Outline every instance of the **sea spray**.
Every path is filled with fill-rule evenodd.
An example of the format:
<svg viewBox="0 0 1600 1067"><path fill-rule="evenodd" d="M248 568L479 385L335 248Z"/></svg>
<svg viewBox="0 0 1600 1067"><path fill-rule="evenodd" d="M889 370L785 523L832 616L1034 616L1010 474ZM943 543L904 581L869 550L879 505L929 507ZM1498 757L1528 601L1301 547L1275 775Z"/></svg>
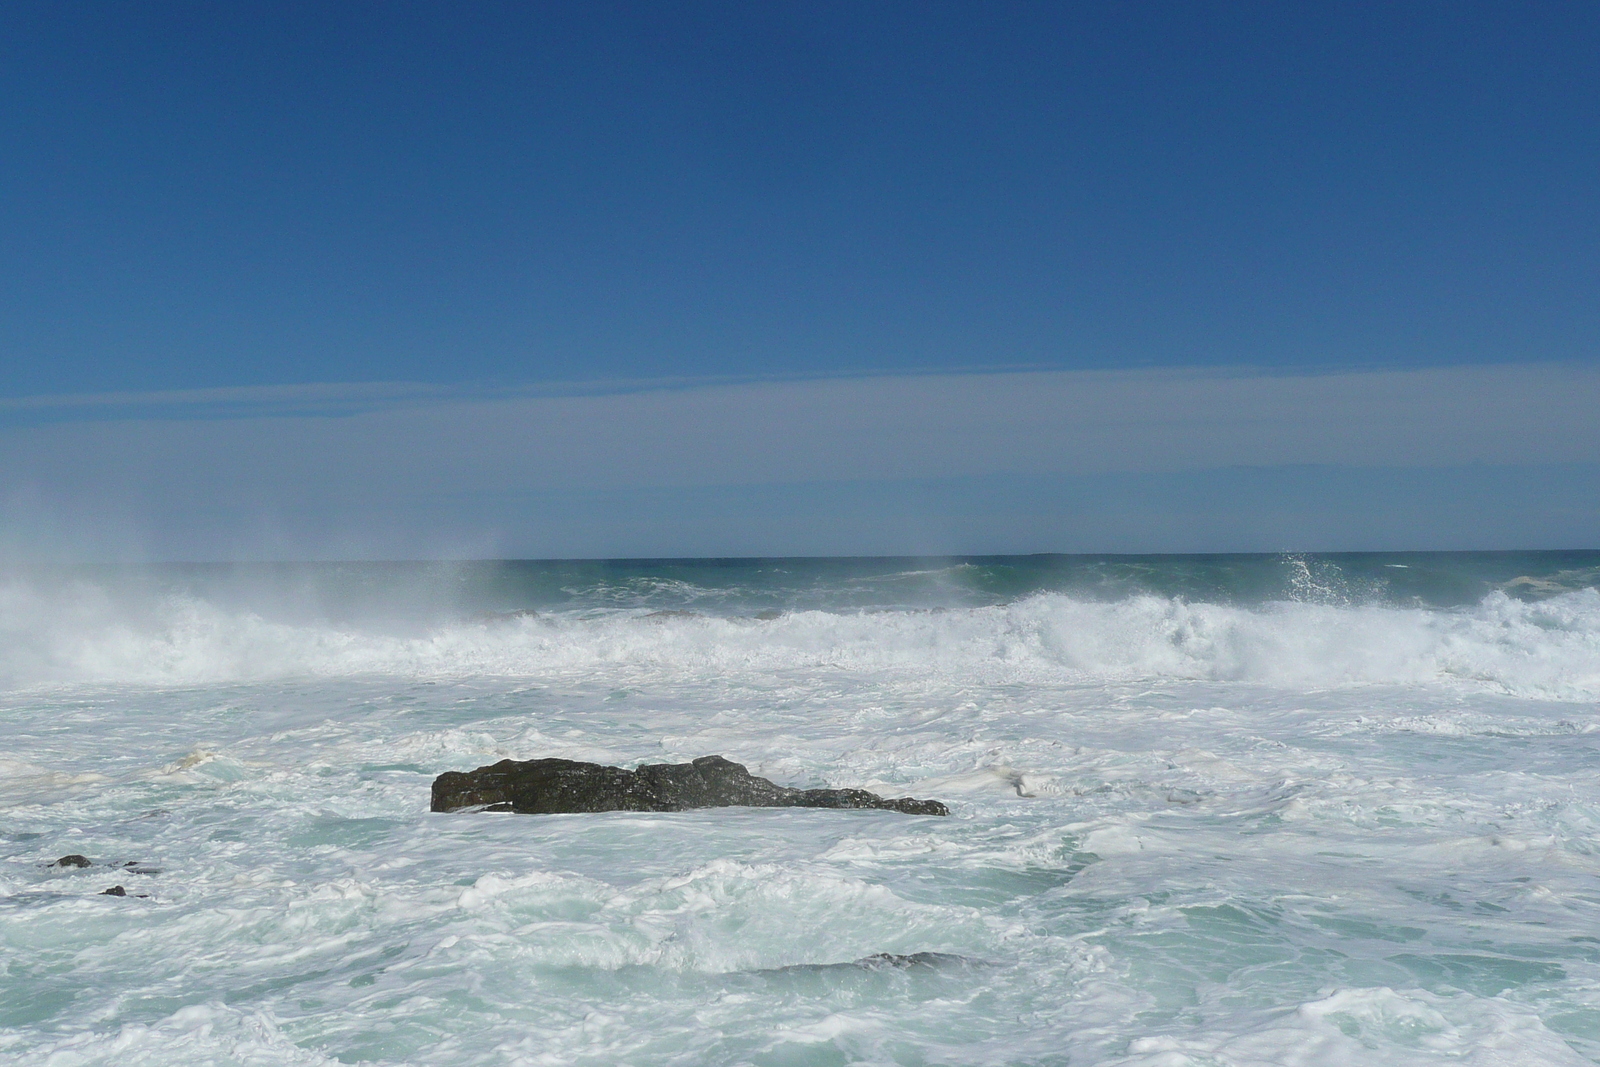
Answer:
<svg viewBox="0 0 1600 1067"><path fill-rule="evenodd" d="M1527 603L1496 591L1468 609L1446 611L1371 603L1346 605L1281 601L1246 607L1142 595L1106 603L1046 592L1001 605L930 612L794 612L763 618L592 609L438 623L415 635L347 625L272 621L253 612L224 609L203 600L170 596L130 617L108 611L98 590L76 591L81 602L49 603L12 589L0 604L7 641L0 653L0 678L12 687L55 683L178 685L375 674L402 677L542 677L600 670L691 678L702 672L834 669L929 672L992 684L1092 682L1145 678L1204 679L1322 687L1347 684L1451 682L1514 694L1582 700L1600 697L1600 593L1590 588Z"/></svg>

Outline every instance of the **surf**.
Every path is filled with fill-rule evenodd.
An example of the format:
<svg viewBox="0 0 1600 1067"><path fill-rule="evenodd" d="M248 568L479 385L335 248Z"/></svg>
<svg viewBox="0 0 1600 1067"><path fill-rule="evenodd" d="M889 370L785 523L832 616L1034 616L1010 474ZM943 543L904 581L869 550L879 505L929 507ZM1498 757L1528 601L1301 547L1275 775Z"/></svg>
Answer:
<svg viewBox="0 0 1600 1067"><path fill-rule="evenodd" d="M0 679L10 687L71 684L168 686L303 677L336 678L347 676L536 678L594 671L691 679L697 674L790 671L914 672L984 684L1077 684L1185 679L1312 687L1371 684L1450 685L1518 695L1587 700L1600 694L1600 593L1591 587L1528 602L1497 590L1466 609L1430 609L1383 604L1275 601L1249 606L1140 594L1108 601L1044 591L1001 604L930 609L768 611L759 615L718 615L637 607L584 607L403 624L285 619L192 596L162 596L130 607L90 584L44 593L16 582L0 589Z"/></svg>

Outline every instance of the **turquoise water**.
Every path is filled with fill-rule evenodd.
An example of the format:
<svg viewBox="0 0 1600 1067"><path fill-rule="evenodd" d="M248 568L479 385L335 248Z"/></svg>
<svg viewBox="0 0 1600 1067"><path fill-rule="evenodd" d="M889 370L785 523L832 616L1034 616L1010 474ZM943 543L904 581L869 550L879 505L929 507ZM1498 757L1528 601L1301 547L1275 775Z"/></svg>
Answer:
<svg viewBox="0 0 1600 1067"><path fill-rule="evenodd" d="M0 586L0 724L0 1055L18 1063L831 1064L1556 1064L1600 1061L1600 592L1600 553L1291 556L187 566L10 575ZM501 759L555 756L634 764L722 753L785 785L856 786L946 800L948 820L875 812L743 810L581 816L435 815L426 810L432 776ZM47 866L68 852L96 861L86 869Z"/></svg>
<svg viewBox="0 0 1600 1067"><path fill-rule="evenodd" d="M971 607L1000 604L1047 592L1103 601L1147 594L1221 604L1258 605L1270 601L1367 602L1438 608L1470 606L1496 590L1527 600L1600 585L1600 551L1520 552L1035 556L939 558L858 558L226 564L174 564L67 572L57 580L86 577L114 588L136 588L144 596L177 594L233 601L245 607L312 608L326 617L397 617L439 620L496 611L640 608L691 610L717 615L779 610L851 610Z"/></svg>

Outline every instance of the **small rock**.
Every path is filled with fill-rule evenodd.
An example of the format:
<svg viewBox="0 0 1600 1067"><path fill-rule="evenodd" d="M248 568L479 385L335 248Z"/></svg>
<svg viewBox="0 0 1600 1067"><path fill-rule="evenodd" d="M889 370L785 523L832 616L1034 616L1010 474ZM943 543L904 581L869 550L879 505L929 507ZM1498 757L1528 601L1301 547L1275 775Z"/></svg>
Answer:
<svg viewBox="0 0 1600 1067"><path fill-rule="evenodd" d="M102 891L101 895L108 895L122 897L127 895L125 888L119 884Z"/></svg>
<svg viewBox="0 0 1600 1067"><path fill-rule="evenodd" d="M61 868L88 868L93 864L87 857L77 854L71 854L60 857L49 866Z"/></svg>

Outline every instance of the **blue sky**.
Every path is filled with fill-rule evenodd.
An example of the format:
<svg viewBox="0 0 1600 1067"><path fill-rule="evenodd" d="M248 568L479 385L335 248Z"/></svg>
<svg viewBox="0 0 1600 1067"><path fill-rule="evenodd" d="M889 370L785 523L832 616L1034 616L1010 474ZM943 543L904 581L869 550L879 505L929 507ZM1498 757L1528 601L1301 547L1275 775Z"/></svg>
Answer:
<svg viewBox="0 0 1600 1067"><path fill-rule="evenodd" d="M1600 324L1600 9L1588 4L1244 3L291 4L8 4L0 22L0 498L14 546L75 531L85 555L556 554L1552 546L1600 544L1600 451L1590 427ZM565 452L494 427L546 416L558 396L585 404ZM1297 442L1298 418L1263 436L1259 412L1301 398L1314 425L1388 427ZM392 442L438 434L423 483L445 486L423 500ZM1115 425L1161 448L1114 446L1074 395L1124 407ZM1366 524L1315 504L1318 484L1369 504ZM213 457L200 472L161 450L179 439ZM1466 499L1489 522L1476 542L1460 515ZM1007 412L1043 397L1055 406L1008 422ZM1510 397L1527 417L1494 423ZM818 422L779 418L812 403Z"/></svg>

